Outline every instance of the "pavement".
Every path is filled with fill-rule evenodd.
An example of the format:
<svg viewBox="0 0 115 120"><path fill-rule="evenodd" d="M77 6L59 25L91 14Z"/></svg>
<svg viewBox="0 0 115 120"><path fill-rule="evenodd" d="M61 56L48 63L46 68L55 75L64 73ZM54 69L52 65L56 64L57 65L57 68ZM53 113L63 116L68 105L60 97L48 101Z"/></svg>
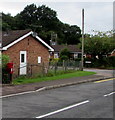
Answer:
<svg viewBox="0 0 115 120"><path fill-rule="evenodd" d="M113 77L107 76L97 74L95 75L85 76L81 77L77 77L66 79L57 80L51 81L45 81L36 83L32 83L20 85L2 85L2 96L14 94L25 92L32 91L41 91L55 88L62 87L70 85L79 84L87 82L91 82L104 79L111 78Z"/></svg>
<svg viewBox="0 0 115 120"><path fill-rule="evenodd" d="M98 76L99 75L102 75L106 77L108 76L109 77L113 76L114 78L115 76L115 69L107 70L108 69L103 69L89 68L85 68L84 71L89 71L96 72Z"/></svg>

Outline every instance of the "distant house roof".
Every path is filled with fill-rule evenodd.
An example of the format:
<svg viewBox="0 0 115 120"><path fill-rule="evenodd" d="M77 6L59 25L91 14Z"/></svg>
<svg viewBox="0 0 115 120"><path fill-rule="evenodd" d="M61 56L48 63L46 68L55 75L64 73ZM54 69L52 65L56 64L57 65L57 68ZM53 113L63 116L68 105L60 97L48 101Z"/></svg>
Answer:
<svg viewBox="0 0 115 120"><path fill-rule="evenodd" d="M22 40L30 35L31 35L35 38L45 46L51 51L54 51L54 49L46 43L40 38L36 35L35 34L33 31L29 30L14 30L16 31L12 31L2 32L2 48L3 50L7 50L8 48Z"/></svg>
<svg viewBox="0 0 115 120"><path fill-rule="evenodd" d="M111 53L112 55L115 51L115 48Z"/></svg>
<svg viewBox="0 0 115 120"><path fill-rule="evenodd" d="M115 56L115 49L111 52L111 56Z"/></svg>
<svg viewBox="0 0 115 120"><path fill-rule="evenodd" d="M81 50L79 48L78 49L76 45L52 45L52 47L53 47L55 52L60 52L62 49L67 48L69 51L74 53L75 52L80 52L81 54Z"/></svg>

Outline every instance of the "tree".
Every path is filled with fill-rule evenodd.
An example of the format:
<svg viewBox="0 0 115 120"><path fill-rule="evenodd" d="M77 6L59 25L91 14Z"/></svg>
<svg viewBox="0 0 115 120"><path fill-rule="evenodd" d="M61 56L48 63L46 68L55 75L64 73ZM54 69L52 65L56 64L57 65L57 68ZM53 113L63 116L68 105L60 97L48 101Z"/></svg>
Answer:
<svg viewBox="0 0 115 120"><path fill-rule="evenodd" d="M2 13L2 29L3 31L15 29L15 23L14 18L10 15L12 14L7 13L9 14L6 14Z"/></svg>
<svg viewBox="0 0 115 120"><path fill-rule="evenodd" d="M57 13L55 11L48 7L44 5L40 6L37 8L37 15L38 19L40 22L43 28L47 30L57 30L57 26L58 28L57 24L59 21L57 17Z"/></svg>
<svg viewBox="0 0 115 120"><path fill-rule="evenodd" d="M49 36L50 31L58 32L56 31L58 31L60 26L59 25L60 22L58 18L57 17L57 13L55 11L48 7L44 5L38 7L34 4L30 4L32 5L27 5L22 12L21 12L15 16L15 20L17 21L17 25L19 29L25 29L29 28L38 33L39 33L39 36L44 39L44 41L48 43L49 45L51 37L49 37L50 35Z"/></svg>
<svg viewBox="0 0 115 120"><path fill-rule="evenodd" d="M44 5L38 6L38 8L35 4L31 4L29 5L28 5L19 13L15 16L13 17L9 14L3 14L3 30L16 30L31 29L35 32L37 32L40 37L46 42L49 44L50 44L51 36L51 31L58 35L57 36L56 40L58 44L78 44L80 42L79 40L81 36L81 32L80 28L76 25L71 25L73 26L66 24L62 23L57 17L57 12L48 7Z"/></svg>
<svg viewBox="0 0 115 120"><path fill-rule="evenodd" d="M65 34L65 40L63 40L67 43L65 44L78 44L80 42L81 32L80 28L79 27L75 25L71 26L70 25L66 25L66 28L64 32Z"/></svg>
<svg viewBox="0 0 115 120"><path fill-rule="evenodd" d="M40 31L41 29L41 28L45 30L46 31L51 30L55 30L56 28L56 23L60 20L58 20L56 12L50 8L45 6L45 5L40 6L38 7L34 4L30 4L32 5L27 5L22 12L21 12L15 16L15 17L18 22L20 26L18 26L24 28L28 28L28 27L34 30L35 31Z"/></svg>
<svg viewBox="0 0 115 120"><path fill-rule="evenodd" d="M60 53L60 59L63 60L68 60L70 56L70 53L68 49L66 48L65 48L61 50Z"/></svg>
<svg viewBox="0 0 115 120"><path fill-rule="evenodd" d="M32 5L27 5L24 9L24 10L20 12L20 13L15 16L15 20L16 18L18 28L23 29L32 28L34 24L36 24L37 21L38 23L37 14L37 8L35 4L30 4Z"/></svg>
<svg viewBox="0 0 115 120"><path fill-rule="evenodd" d="M102 58L103 55L106 55L110 52L115 48L115 40L113 38L112 31L108 31L106 32L95 32L95 34L91 35L85 35L85 41L84 46L85 44L84 48L85 46L85 53L87 54L91 54L93 58L96 58L97 55L99 58Z"/></svg>

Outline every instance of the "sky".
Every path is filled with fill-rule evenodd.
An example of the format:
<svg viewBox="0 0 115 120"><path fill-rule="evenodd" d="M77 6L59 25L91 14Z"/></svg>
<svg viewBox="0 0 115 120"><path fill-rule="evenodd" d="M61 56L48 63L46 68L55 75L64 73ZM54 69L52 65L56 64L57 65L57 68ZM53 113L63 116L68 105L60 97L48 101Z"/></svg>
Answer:
<svg viewBox="0 0 115 120"><path fill-rule="evenodd" d="M93 30L98 31L108 31L113 29L113 13L114 15L113 8L113 4L114 0L77 0L40 0L24 0L24 3L23 0L10 0L10 3L9 0L1 0L0 3L0 12L9 13L11 13L12 16L14 16L18 13L19 13L28 5L32 4L32 3L36 4L37 7L41 5L45 5L49 7L55 11L57 12L57 16L61 22L66 23L72 25L76 25L82 28L82 10L84 7L84 23L85 33L91 33Z"/></svg>

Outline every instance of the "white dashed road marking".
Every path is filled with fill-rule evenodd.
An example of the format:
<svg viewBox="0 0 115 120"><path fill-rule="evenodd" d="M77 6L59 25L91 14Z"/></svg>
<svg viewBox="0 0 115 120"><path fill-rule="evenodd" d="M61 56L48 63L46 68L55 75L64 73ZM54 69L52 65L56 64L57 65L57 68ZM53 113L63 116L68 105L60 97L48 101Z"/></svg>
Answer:
<svg viewBox="0 0 115 120"><path fill-rule="evenodd" d="M79 105L85 104L89 102L89 100L88 100L81 102L67 107L57 110L53 112L47 113L47 114L36 117L37 118L43 118L57 113L70 109L74 107L81 106Z"/></svg>
<svg viewBox="0 0 115 120"><path fill-rule="evenodd" d="M105 97L115 94L115 92L112 92L110 93L103 96Z"/></svg>

